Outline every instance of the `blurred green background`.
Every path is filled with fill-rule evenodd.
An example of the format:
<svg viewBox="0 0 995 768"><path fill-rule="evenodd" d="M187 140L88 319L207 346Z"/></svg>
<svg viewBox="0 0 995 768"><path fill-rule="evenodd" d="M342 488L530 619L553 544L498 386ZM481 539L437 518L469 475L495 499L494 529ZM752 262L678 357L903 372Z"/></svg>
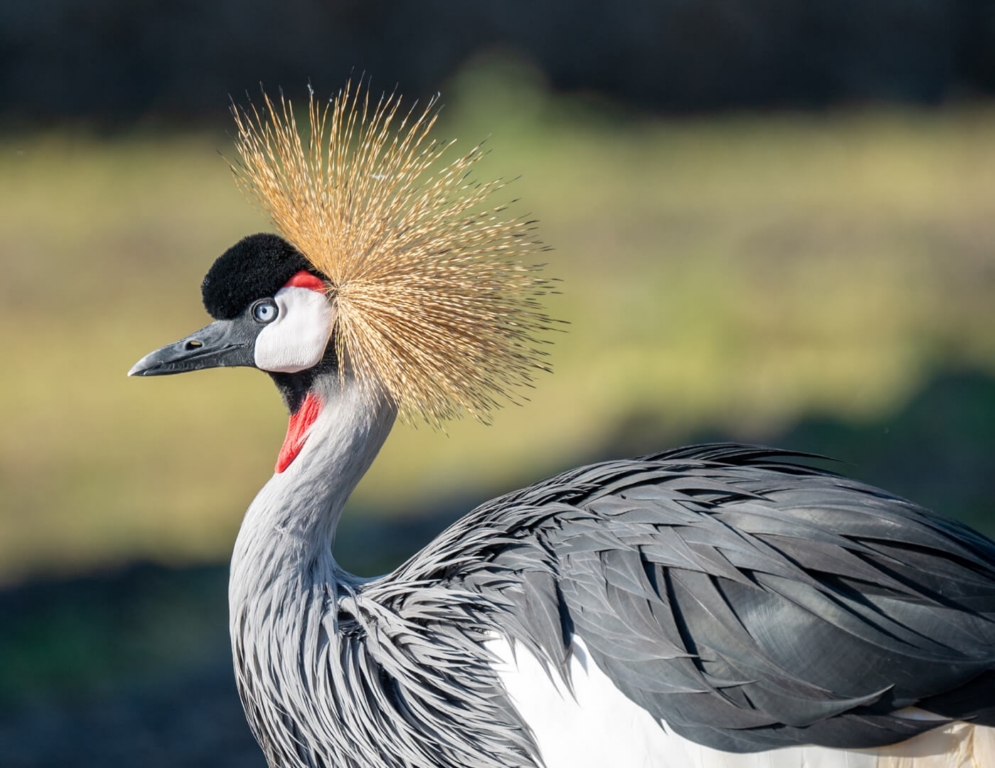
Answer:
<svg viewBox="0 0 995 768"><path fill-rule="evenodd" d="M995 533L995 105L979 95L931 104L906 100L842 100L829 108L660 112L588 89L558 89L541 67L505 50L471 56L442 80L445 108L438 132L464 150L483 139L492 151L478 169L481 177L519 177L505 190L516 211L535 215L550 246L548 273L563 280L549 312L569 323L550 349L554 374L540 378L528 404L500 411L492 426L455 422L445 432L399 425L351 501L337 553L344 565L369 576L391 566L476 502L576 463L657 450L692 440L733 438L817 451L843 460L840 469ZM198 286L212 260L243 235L270 228L236 191L226 161L234 154L223 118L150 120L9 119L0 137L0 314L5 349L0 377L0 765L133 765L262 765L243 722L227 668L225 565L244 510L269 475L287 422L269 378L245 370L131 381L124 374L140 356L207 323ZM307 89L284 82L288 94L302 103ZM333 92L341 82L314 82L317 91Z"/></svg>

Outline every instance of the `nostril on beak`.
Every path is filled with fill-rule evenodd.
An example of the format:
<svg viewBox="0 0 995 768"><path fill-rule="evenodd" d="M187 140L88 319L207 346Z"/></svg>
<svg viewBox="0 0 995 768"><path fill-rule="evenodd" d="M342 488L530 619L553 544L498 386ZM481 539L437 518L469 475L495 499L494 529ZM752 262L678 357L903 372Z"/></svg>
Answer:
<svg viewBox="0 0 995 768"><path fill-rule="evenodd" d="M203 347L203 343L197 340L190 340L186 342L185 347L186 350L192 350L197 349Z"/></svg>

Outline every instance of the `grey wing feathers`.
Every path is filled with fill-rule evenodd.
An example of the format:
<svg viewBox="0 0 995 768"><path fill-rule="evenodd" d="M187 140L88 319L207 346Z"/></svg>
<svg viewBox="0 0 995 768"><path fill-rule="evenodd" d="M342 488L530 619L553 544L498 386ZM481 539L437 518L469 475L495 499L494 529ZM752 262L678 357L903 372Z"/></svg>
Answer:
<svg viewBox="0 0 995 768"><path fill-rule="evenodd" d="M995 544L977 533L872 487L788 461L792 455L737 445L709 445L578 469L486 504L461 521L394 575L455 580L508 608L500 626L564 672L569 637L575 632L584 640L597 664L625 694L687 738L726 751L755 751L801 743L860 749L897 742L938 724L893 716L894 711L913 705L944 716L995 725Z"/></svg>

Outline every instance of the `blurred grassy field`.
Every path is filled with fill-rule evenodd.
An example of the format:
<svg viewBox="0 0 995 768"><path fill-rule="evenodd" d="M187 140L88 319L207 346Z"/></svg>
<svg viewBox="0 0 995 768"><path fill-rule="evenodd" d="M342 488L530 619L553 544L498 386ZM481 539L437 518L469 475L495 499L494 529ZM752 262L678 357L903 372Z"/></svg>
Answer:
<svg viewBox="0 0 995 768"><path fill-rule="evenodd" d="M626 115L585 100L554 98L523 74L482 68L467 73L449 89L442 134L458 137L461 149L489 136L483 175L518 176L508 193L539 219L544 240L554 246L548 272L563 279L562 295L550 301L553 314L571 323L551 348L555 375L542 378L527 407L503 410L492 427L458 422L446 434L400 426L354 497L353 508L365 514L398 515L441 498L501 487L589 457L634 413L661 420L660 446L711 429L760 441L807 413L861 421L899 408L936 371L965 367L995 372L995 109L977 107L930 113L875 109L831 114L664 119ZM267 377L248 371L220 371L151 380L127 380L124 373L140 356L205 324L198 284L212 260L237 238L269 227L242 199L220 154L232 154L223 133L137 133L109 138L70 130L0 139L0 311L4 352L0 379L0 583L142 558L177 563L225 559L245 508L270 473L286 425L282 406Z"/></svg>

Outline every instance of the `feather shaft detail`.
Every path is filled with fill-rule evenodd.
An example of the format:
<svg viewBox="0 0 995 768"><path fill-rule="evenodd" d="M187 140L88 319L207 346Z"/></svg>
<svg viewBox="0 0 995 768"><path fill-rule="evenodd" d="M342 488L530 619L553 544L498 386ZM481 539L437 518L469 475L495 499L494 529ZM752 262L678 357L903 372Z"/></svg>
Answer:
<svg viewBox="0 0 995 768"><path fill-rule="evenodd" d="M551 285L528 260L545 249L536 234L534 223L491 203L492 195L504 187L504 181L477 182L472 171L484 154L479 146L448 160L453 142L440 142L430 137L440 112L435 98L421 112L414 106L404 111L399 94L384 95L374 102L367 87L348 85L326 104L310 95L307 134L301 134L289 99L271 100L264 92L262 107L234 108L240 162L231 166L238 184L270 218L276 229L328 279L330 298L338 305L334 339L344 375L350 370L372 398L390 398L407 420L420 416L433 425L466 413L486 422L496 407L515 398L520 387L530 385L536 372L544 369L541 335L554 323L542 310L541 301Z"/></svg>

